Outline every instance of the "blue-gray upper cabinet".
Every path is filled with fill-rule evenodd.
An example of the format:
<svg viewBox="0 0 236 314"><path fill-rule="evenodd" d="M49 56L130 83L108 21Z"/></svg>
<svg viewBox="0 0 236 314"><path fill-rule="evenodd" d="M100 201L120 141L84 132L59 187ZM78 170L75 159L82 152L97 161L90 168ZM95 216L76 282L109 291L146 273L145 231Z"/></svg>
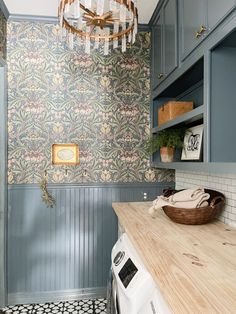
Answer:
<svg viewBox="0 0 236 314"><path fill-rule="evenodd" d="M164 3L163 10L163 61L164 67L163 71L165 77L169 75L177 66L178 65L177 48L177 7L176 0L169 0Z"/></svg>
<svg viewBox="0 0 236 314"><path fill-rule="evenodd" d="M203 37L201 37L206 27L206 0L180 0L180 18L181 24L180 26L182 43L181 44L181 58L184 59L199 43Z"/></svg>
<svg viewBox="0 0 236 314"><path fill-rule="evenodd" d="M152 70L153 68L152 77L152 84L154 89L176 68L178 64L177 51L177 7L176 0L166 0L161 8L152 28Z"/></svg>
<svg viewBox="0 0 236 314"><path fill-rule="evenodd" d="M236 0L224 0L226 1L218 0L179 0L180 6L180 29L182 42L181 45L181 59L183 60L210 32L227 14L232 9L235 7Z"/></svg>
<svg viewBox="0 0 236 314"><path fill-rule="evenodd" d="M155 24L152 28L152 85L153 89L160 83L164 75L163 74L163 68L162 63L163 57L162 53L163 49L162 44L163 46L163 18L162 14L159 14L156 19Z"/></svg>
<svg viewBox="0 0 236 314"><path fill-rule="evenodd" d="M225 1L219 0L208 0L208 30L210 31L235 5L236 4L236 0L223 0Z"/></svg>

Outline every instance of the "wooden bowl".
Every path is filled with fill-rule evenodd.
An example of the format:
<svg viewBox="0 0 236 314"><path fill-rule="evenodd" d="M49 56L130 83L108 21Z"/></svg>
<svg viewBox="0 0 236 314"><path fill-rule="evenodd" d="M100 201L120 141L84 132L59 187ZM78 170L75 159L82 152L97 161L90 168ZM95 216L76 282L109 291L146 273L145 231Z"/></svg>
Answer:
<svg viewBox="0 0 236 314"><path fill-rule="evenodd" d="M194 208L190 209L184 208L180 208L169 206L164 206L163 209L166 215L173 221L177 223L189 225L198 225L205 224L211 221L219 216L224 207L225 203L225 196L221 193L213 190L205 189L205 192L210 194L210 200L209 198L210 205L206 207L200 208Z"/></svg>

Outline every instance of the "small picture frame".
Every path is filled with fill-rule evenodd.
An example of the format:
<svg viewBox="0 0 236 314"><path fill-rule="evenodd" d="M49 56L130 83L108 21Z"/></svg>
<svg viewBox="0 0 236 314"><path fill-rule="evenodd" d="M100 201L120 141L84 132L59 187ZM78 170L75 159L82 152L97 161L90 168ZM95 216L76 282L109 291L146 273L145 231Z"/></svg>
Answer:
<svg viewBox="0 0 236 314"><path fill-rule="evenodd" d="M52 164L55 165L78 165L79 163L79 149L78 144L53 144L52 147Z"/></svg>
<svg viewBox="0 0 236 314"><path fill-rule="evenodd" d="M186 130L185 133L183 147L182 151L181 160L200 160L201 158L202 147L203 131L203 125L197 125L199 126L192 127Z"/></svg>

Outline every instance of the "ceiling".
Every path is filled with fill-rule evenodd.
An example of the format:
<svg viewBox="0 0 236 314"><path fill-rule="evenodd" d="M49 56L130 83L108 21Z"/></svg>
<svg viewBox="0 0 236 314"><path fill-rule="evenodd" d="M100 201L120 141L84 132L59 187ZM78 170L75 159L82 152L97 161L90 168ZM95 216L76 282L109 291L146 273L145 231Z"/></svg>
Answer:
<svg viewBox="0 0 236 314"><path fill-rule="evenodd" d="M42 0L38 1L34 0L4 0L4 4L5 3L10 13L10 15L14 14L19 15L32 15L49 17L53 17L57 16L57 11L59 0ZM148 23L157 4L160 0L138 0L139 23L144 24Z"/></svg>

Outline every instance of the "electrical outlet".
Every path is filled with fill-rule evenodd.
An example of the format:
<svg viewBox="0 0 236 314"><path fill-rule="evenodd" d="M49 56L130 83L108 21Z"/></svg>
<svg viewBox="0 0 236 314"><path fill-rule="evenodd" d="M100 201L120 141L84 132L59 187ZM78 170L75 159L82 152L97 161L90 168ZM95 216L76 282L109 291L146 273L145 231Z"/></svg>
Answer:
<svg viewBox="0 0 236 314"><path fill-rule="evenodd" d="M143 194L143 198L144 202L146 199L147 201L148 195L145 191Z"/></svg>

